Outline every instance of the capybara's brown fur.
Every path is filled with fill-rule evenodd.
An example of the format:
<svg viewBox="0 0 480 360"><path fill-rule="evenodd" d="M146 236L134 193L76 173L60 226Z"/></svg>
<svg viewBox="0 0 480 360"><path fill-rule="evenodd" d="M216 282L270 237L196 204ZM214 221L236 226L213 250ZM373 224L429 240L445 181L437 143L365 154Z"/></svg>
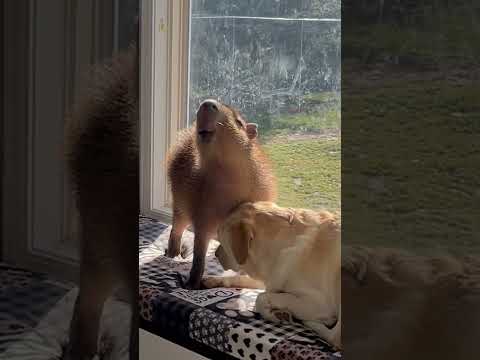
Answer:
<svg viewBox="0 0 480 360"><path fill-rule="evenodd" d="M139 120L138 107L138 51L134 46L124 53L119 55L109 64L96 67L93 73L94 77L93 83L81 97L71 117L66 124L66 156L69 173L81 220L81 256L79 294L75 305L70 334L70 341L65 358L72 359L90 359L96 353L99 322L105 300L117 285L125 285L133 305L131 330L130 359L139 358L136 340L138 332L138 323L136 307L138 290L138 262L139 168L138 135Z"/></svg>
<svg viewBox="0 0 480 360"><path fill-rule="evenodd" d="M231 107L214 100L206 100L200 105L194 125L184 131L169 153L168 174L172 192L173 204L173 225L169 240L167 256L174 257L180 254L181 237L186 227L192 224L194 229L194 249L192 269L186 287L196 289L200 287L209 239L216 236L217 228L233 208L242 202L271 201L276 200L276 183L268 160L257 141L257 128L255 124L247 123L237 111Z"/></svg>

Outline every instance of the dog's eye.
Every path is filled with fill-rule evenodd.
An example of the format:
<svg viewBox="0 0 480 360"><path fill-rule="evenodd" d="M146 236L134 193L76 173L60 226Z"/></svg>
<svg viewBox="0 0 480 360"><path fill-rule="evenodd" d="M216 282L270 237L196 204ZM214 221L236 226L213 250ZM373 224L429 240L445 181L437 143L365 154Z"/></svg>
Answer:
<svg viewBox="0 0 480 360"><path fill-rule="evenodd" d="M236 121L237 125L243 128L246 126L244 124L241 120L237 119L236 119Z"/></svg>

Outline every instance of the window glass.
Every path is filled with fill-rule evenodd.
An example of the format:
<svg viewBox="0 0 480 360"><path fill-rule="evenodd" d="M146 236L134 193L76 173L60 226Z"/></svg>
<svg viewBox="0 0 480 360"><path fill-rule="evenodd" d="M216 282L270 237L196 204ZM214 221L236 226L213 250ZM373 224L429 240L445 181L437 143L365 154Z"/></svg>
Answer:
<svg viewBox="0 0 480 360"><path fill-rule="evenodd" d="M261 1L231 0L191 0L191 15L189 119L193 121L198 104L204 99L211 97L237 107L249 121L258 123L260 140L273 163L279 183L279 204L285 206L338 209L340 205L340 85L341 43L340 0L271 0Z"/></svg>

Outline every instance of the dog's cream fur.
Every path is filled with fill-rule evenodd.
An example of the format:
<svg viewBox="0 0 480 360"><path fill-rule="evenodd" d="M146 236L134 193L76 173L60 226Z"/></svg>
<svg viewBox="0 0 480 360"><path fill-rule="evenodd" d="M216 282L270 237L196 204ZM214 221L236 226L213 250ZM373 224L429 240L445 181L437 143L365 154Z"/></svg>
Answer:
<svg viewBox="0 0 480 360"><path fill-rule="evenodd" d="M265 292L259 295L256 302L256 309L267 319L276 322L294 317L303 321L305 325L318 332L321 337L337 348L341 348L341 322L340 315L341 293L341 251L340 224L333 214L325 211L318 212L301 209L282 208L271 202L244 203L232 213L218 230L218 240L222 245L226 254L222 254L224 258L234 259L234 268L245 274L225 277L209 277L204 280L205 287L231 287L266 288ZM331 330L326 326L336 324Z"/></svg>

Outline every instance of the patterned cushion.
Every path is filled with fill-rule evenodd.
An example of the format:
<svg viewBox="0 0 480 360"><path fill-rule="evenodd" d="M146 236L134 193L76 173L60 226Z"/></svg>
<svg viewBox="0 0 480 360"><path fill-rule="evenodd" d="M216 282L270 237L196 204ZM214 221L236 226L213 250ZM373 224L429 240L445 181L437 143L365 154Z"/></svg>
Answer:
<svg viewBox="0 0 480 360"><path fill-rule="evenodd" d="M223 288L191 291L181 288L189 274L192 259L191 248L186 252L191 255L186 258L171 259L164 256L171 228L155 220L140 217L139 259L140 267L140 313L144 323L148 325L148 330L163 334L168 333L177 335L179 343L184 343L186 339L194 343L200 343L235 358L244 359L287 359L291 360L320 359L341 359L341 353L336 353L313 332L297 323L287 323L275 324L264 320L254 309L256 297L262 291L250 289L227 289ZM219 242L211 241L207 255L205 275L222 275L223 269L214 254ZM193 246L193 233L186 231L181 243Z"/></svg>

